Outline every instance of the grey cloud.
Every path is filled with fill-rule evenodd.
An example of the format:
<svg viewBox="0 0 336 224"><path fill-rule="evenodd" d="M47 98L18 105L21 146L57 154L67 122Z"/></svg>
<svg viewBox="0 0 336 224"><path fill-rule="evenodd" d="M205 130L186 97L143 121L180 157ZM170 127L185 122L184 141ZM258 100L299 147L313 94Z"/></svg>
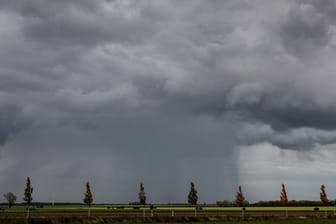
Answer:
<svg viewBox="0 0 336 224"><path fill-rule="evenodd" d="M247 145L254 144L257 142L268 142L282 149L291 150L300 150L305 151L314 150L318 149L321 145L328 145L336 141L336 134L334 130L321 130L319 129L302 127L298 128L294 128L283 130L278 130L274 129L267 123L241 123L237 129L236 128L237 133L236 134L241 142L243 142Z"/></svg>
<svg viewBox="0 0 336 224"><path fill-rule="evenodd" d="M308 3L312 5L317 9L319 13L324 14L326 17L330 22L334 22L336 18L335 15L336 6L335 2L331 0L327 0L322 2L314 1L315 0L306 1L306 3ZM301 3L305 3L305 1L301 1Z"/></svg>
<svg viewBox="0 0 336 224"><path fill-rule="evenodd" d="M36 200L50 200L50 191L55 191L58 196L57 200L64 200L79 201L81 196L78 192L80 185L87 179L91 179L96 188L95 197L97 201L104 201L110 198L111 201L126 202L136 200L137 185L141 181L146 183L149 199L153 202L184 202L185 197L183 187L187 183L185 179L192 179L197 182L201 192L204 192L200 199L214 201L221 195L231 195L230 184L237 181L234 168L235 164L231 159L236 156L227 149L231 148L231 134L226 131L227 125L223 124L218 124L210 118L188 119L158 118L154 115L148 116L139 115L134 119L131 114L122 119L120 115L116 120L110 117L108 123L104 120L98 121L100 127L83 127L69 122L65 125L44 127L36 126L18 134L15 141L11 141L1 149L15 157L16 164L2 172L23 179L25 175L30 175L34 180L37 191ZM59 190L55 182L59 181L67 186L66 190ZM208 182L218 182L218 186L207 188ZM30 163L35 160L36 153L39 153L40 163ZM20 192L21 185L15 185L15 191ZM199 174L204 172L214 174L205 176ZM114 189L112 194L105 194L112 188ZM28 165L30 170L22 171ZM161 189L169 193L163 195ZM211 134L211 138L206 137L205 134ZM30 141L41 137L39 141ZM224 189L217 189L220 185ZM166 183L165 187L160 185ZM173 187L177 184L179 188ZM227 179L224 183L222 179ZM171 144L175 142L179 144Z"/></svg>
<svg viewBox="0 0 336 224"><path fill-rule="evenodd" d="M7 106L6 110L4 110L2 111L3 115L1 116L0 117L0 123L1 127L0 132L0 144L4 144L12 134L17 132L21 127L17 124L16 125L15 116L17 110L14 108L8 108Z"/></svg>
<svg viewBox="0 0 336 224"><path fill-rule="evenodd" d="M332 59L335 55L332 27L336 25L326 1L321 7L313 1L281 1L277 2L263 1L250 2L242 1L149 1L138 3L130 1L35 1L28 3L17 1L0 1L0 14L7 23L0 30L7 38L0 39L0 105L2 113L0 117L1 161L11 158L12 163L0 166L1 184L21 190L18 184L26 175L32 175L40 189L39 200L50 200L48 188L52 188L53 181L69 185L69 193L55 192L59 200L79 200L78 189L90 177L94 179L99 201L104 201L104 195L116 187L111 199L125 202L136 199L136 194L129 193L123 199L120 195L137 190L137 183L144 181L152 201L184 201L185 192L178 190L188 188L187 183L193 178L202 193L201 200L212 202L221 198L231 199L239 179L239 165L236 161L236 147L242 144L252 144L266 141L285 149L306 150L335 142L335 99L333 74L335 70ZM157 185L162 182L165 195L161 195ZM209 182L217 183L215 189L208 188ZM111 180L112 184L106 184L102 179Z"/></svg>
<svg viewBox="0 0 336 224"><path fill-rule="evenodd" d="M148 33L153 33L158 22L142 15L142 9L141 4L132 4L125 2L117 1L108 3L101 1L93 2L87 1L86 4L75 2L69 2L57 3L53 5L37 3L40 9L37 13L33 12L27 14L27 21L23 25L23 33L30 39L41 43L45 42L48 47L50 43L55 43L51 46L82 45L101 45L107 42L121 42L134 44L145 41L145 39L149 38ZM36 9L33 5L31 8Z"/></svg>
<svg viewBox="0 0 336 224"><path fill-rule="evenodd" d="M30 40L41 44L45 44L44 48L63 48L69 46L89 46L102 45L108 42L137 43L149 38L148 33L154 33L159 17L154 20L143 15L143 10L147 12L145 4L135 4L125 1L83 1L79 2L75 1L60 1L54 2L34 0L30 2L12 1L3 1L0 6L4 10L10 10L14 13L24 16L20 25L22 34Z"/></svg>
<svg viewBox="0 0 336 224"><path fill-rule="evenodd" d="M330 41L331 37L330 29L330 25L326 14L322 13L314 7L314 5L303 2L294 8L288 13L288 17L279 33L283 37L284 45L288 51L292 53L301 57L306 56L313 53L307 52L305 51L309 51L313 52L319 50L319 48L324 47Z"/></svg>

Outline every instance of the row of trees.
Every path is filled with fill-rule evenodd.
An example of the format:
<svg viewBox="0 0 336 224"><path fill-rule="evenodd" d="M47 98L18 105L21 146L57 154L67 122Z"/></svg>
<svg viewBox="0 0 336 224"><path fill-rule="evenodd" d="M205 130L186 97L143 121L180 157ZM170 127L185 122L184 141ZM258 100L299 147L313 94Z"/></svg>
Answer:
<svg viewBox="0 0 336 224"><path fill-rule="evenodd" d="M26 187L24 191L24 195L23 200L28 204L26 205L30 205L30 204L33 199L32 197L33 189L31 186L31 182L29 177L27 177L26 183ZM17 198L12 192L7 192L7 193L3 195L8 202L9 209L12 205L14 205Z"/></svg>
<svg viewBox="0 0 336 224"><path fill-rule="evenodd" d="M31 186L31 182L30 177L27 177L26 182L26 187L25 187L23 200L27 203L29 207L33 199L32 195L33 193L33 187ZM234 204L241 207L245 206L249 204L245 197L243 193L242 187L240 184L236 193L235 198ZM188 196L188 203L191 205L197 205L198 199L197 191L193 182L190 182L190 190ZM90 184L88 181L86 184L86 190L84 194L83 202L90 207L93 202L93 195L91 191ZM274 201L274 204L278 203L283 206L287 206L289 202L288 200L286 188L284 184L282 184L281 187L280 197L280 201ZM329 202L325 188L325 185L321 185L320 190L320 200L323 205L329 205ZM146 205L146 192L145 194L143 183L140 183L140 190L138 194L139 198L139 204ZM7 192L4 196L8 202L8 206L11 207L15 202L18 198L11 192ZM270 201L264 203L270 203ZM293 201L290 202L293 203Z"/></svg>

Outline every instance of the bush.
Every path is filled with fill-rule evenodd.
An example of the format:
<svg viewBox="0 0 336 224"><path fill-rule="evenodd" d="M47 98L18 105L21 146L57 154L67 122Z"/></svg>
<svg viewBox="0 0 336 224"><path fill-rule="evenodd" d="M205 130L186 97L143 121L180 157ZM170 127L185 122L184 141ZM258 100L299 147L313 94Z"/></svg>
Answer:
<svg viewBox="0 0 336 224"><path fill-rule="evenodd" d="M217 206L223 207L227 206L225 207L230 207L234 205L234 203L233 202L228 200L223 200L225 201L218 201L216 202Z"/></svg>

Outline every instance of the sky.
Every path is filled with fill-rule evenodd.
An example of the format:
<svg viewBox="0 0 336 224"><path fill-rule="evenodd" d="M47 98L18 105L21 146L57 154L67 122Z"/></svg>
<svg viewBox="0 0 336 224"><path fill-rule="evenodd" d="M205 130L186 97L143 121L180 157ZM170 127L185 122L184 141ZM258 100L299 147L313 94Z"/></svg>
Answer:
<svg viewBox="0 0 336 224"><path fill-rule="evenodd" d="M279 200L282 182L286 185L289 200L319 200L319 187L325 183L329 200L336 198L336 82L336 2L332 0L282 0L278 1L260 0L195 0L191 1L183 0L57 0L1 0L0 5L0 194L12 191L22 201L26 177L30 176L34 192L34 201L83 202L86 181L90 181L95 203L126 203L138 201L139 184L143 182L148 203L186 203L191 180L198 191L199 202L214 203L221 200L233 200L237 187L241 184L247 200L251 202L262 200Z"/></svg>

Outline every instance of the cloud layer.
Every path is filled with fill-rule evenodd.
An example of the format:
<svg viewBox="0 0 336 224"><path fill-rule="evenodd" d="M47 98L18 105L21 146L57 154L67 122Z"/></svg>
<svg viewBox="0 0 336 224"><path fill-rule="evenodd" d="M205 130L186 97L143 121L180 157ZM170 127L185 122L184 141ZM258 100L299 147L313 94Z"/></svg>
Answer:
<svg viewBox="0 0 336 224"><path fill-rule="evenodd" d="M190 180L194 180L202 201L212 202L223 199L232 199L238 183L254 185L253 180L247 181L241 164L257 162L259 157L240 159L240 148L266 144L271 152L275 148L281 152L310 155L329 145L331 155L336 138L336 93L334 89L336 79L333 59L336 55L336 4L332 1L286 1L272 2L264 0L250 1L140 1L29 1L4 0L0 4L0 109L0 184L5 191L12 189L19 195L23 188L25 176L31 176L36 189L36 200L81 201L80 191L87 180L91 179L97 202L128 202L137 200L138 183L143 182L151 202L185 202ZM268 189L271 198L279 189ZM309 163L305 159L297 163L304 167ZM287 171L289 182L295 173ZM318 178L312 182L318 186L322 180ZM313 163L317 170L323 170L318 163ZM326 159L313 157L313 161ZM256 149L256 155L264 154Z"/></svg>

